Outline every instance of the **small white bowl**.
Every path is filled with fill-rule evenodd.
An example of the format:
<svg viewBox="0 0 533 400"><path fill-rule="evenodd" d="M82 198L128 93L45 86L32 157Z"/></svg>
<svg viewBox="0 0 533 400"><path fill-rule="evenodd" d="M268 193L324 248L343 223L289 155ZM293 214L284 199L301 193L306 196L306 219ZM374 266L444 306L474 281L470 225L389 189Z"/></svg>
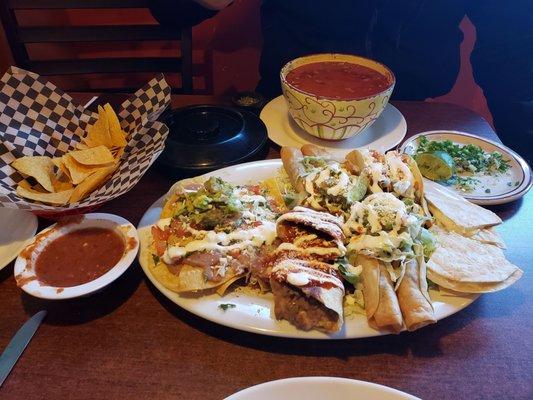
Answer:
<svg viewBox="0 0 533 400"><path fill-rule="evenodd" d="M30 247L41 234L54 230L56 231L48 234L46 238L42 241L43 245L38 245L33 251L32 256L27 259L19 255L14 265L14 275L22 290L31 295L40 298L54 300L66 299L85 296L95 292L110 284L125 272L135 259L139 248L139 241L136 229L130 222L123 218L112 214L100 213L84 214L81 220L62 225L55 224L36 235L26 248ZM113 229L124 238L125 246L125 251L119 262L107 272L101 276L85 284L68 287L58 287L46 285L38 280L31 261L36 258L33 254L55 239L67 233L86 228L102 228Z"/></svg>

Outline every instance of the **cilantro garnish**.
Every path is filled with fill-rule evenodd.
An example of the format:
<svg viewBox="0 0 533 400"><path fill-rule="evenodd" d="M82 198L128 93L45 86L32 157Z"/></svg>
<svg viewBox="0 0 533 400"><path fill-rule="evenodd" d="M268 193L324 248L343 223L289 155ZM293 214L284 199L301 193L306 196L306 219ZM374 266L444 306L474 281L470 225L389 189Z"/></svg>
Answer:
<svg viewBox="0 0 533 400"><path fill-rule="evenodd" d="M510 161L503 158L502 154L498 152L487 152L478 146L470 144L464 145L456 144L450 140L436 141L429 140L427 137L421 137L418 142L418 146L416 150L416 154L427 153L433 153L437 151L441 151L446 153L451 156L454 162L454 176L444 183L454 185L460 190L464 192L471 192L480 181L472 176L476 174L494 175L507 172L510 168Z"/></svg>
<svg viewBox="0 0 533 400"><path fill-rule="evenodd" d="M449 140L439 141L431 141L425 137L420 137L419 144L416 153L432 153L436 151L443 151L449 154L454 160L457 173L476 173L480 172L486 174L503 173L510 169L510 161L503 158L502 154L498 152L487 152L480 147L472 144L462 145L456 144Z"/></svg>
<svg viewBox="0 0 533 400"><path fill-rule="evenodd" d="M218 308L225 312L226 311L229 309L237 307L235 306L237 305L230 303L223 303L219 304Z"/></svg>

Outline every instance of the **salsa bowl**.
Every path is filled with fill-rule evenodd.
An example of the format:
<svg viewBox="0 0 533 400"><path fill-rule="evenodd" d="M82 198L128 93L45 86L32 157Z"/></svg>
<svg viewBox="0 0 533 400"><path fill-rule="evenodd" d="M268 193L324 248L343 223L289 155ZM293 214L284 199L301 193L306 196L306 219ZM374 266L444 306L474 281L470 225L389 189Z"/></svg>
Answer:
<svg viewBox="0 0 533 400"><path fill-rule="evenodd" d="M64 219L40 232L20 253L15 263L14 273L17 286L30 295L40 298L54 300L66 299L85 296L98 291L105 287L121 276L129 267L136 257L139 246L137 231L131 223L119 216L103 213L93 213ZM104 260L111 253L116 253L113 260ZM84 252L79 249L88 246ZM92 270L91 264L97 269ZM102 237L101 233L109 235ZM76 239L76 243L71 239Z"/></svg>
<svg viewBox="0 0 533 400"><path fill-rule="evenodd" d="M288 106L289 113L296 124L306 132L316 137L327 140L342 140L359 134L372 124L380 115L387 104L395 85L395 77L391 70L381 63L359 56L343 54L317 54L298 58L287 63L280 71L282 91ZM336 86L340 91L338 95L319 94L314 88L304 89L287 78L288 74L300 67L317 63L323 63L342 64L366 71L385 83L378 86L373 86L373 80L366 77L352 81L358 86L351 90L349 83ZM327 82L329 77L317 77Z"/></svg>

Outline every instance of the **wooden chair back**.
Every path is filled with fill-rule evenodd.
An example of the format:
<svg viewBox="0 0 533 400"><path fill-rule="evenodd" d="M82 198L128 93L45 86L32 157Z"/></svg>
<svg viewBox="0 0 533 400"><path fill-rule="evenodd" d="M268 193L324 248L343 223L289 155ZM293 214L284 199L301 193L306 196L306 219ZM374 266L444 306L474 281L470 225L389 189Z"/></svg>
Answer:
<svg viewBox="0 0 533 400"><path fill-rule="evenodd" d="M178 29L157 25L133 25L129 24L117 25L67 26L19 26L16 13L20 10L103 9L123 9L146 8L149 0L0 0L0 15L16 66L44 75L115 74L150 72L177 73L181 74L181 88L173 88L174 93L189 93L193 92L192 73L192 44L191 29ZM179 56L165 57L111 57L76 59L57 59L37 60L30 57L27 45L34 43L111 42L138 42L140 41L179 41L181 49ZM110 91L126 90L131 88L115 88Z"/></svg>

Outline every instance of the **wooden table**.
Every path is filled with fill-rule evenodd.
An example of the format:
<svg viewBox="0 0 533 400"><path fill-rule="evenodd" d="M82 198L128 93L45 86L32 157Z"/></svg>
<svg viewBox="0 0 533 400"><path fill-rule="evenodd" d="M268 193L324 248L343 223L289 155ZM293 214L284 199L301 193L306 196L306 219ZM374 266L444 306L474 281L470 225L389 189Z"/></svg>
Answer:
<svg viewBox="0 0 533 400"><path fill-rule="evenodd" d="M220 399L241 389L267 381L289 377L322 375L352 378L388 385L426 399L533 399L533 277L531 273L533 210L533 192L522 200L493 208L505 221L500 230L508 245L507 257L526 271L522 279L509 289L481 297L466 309L433 325L415 332L367 339L336 341L289 340L244 333L205 321L181 309L162 296L145 278L137 262L119 279L100 293L83 299L59 302L42 301L26 295L16 287L10 265L0 272L0 350L4 348L20 326L38 310L47 309L50 313L1 389L0 399L135 399L142 398L173 399ZM478 115L453 105L416 102L395 102L408 122L409 134L440 128L463 130L496 139L490 126ZM170 187L172 181L151 169L133 190L102 207L100 211L118 214L137 224L147 208ZM212 97L174 97L174 106L220 101ZM276 157L279 150L273 147L268 157Z"/></svg>

